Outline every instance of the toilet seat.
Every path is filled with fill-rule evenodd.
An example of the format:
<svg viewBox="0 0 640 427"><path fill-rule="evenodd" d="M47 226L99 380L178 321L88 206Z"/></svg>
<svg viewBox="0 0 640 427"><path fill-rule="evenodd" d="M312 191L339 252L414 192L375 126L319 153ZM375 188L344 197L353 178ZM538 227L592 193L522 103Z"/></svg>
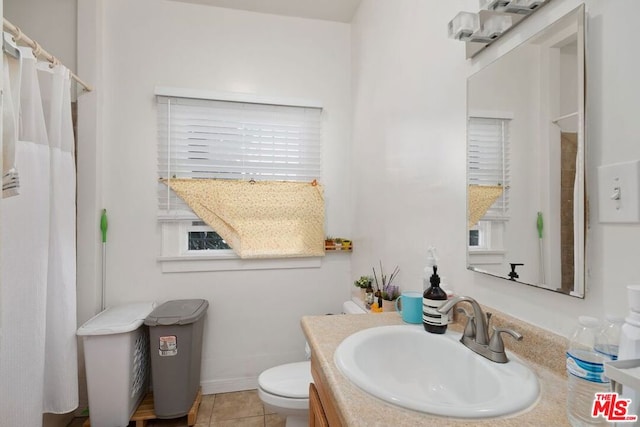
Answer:
<svg viewBox="0 0 640 427"><path fill-rule="evenodd" d="M259 375L258 380L259 387L266 393L292 400L298 399L303 400L308 400L309 396L309 383L313 382L311 374L310 361L305 361L277 366L266 370Z"/></svg>
<svg viewBox="0 0 640 427"><path fill-rule="evenodd" d="M309 410L309 398L288 398L269 393L265 391L260 387L258 387L258 395L259 397L266 407L277 413L280 413L284 415L307 415Z"/></svg>

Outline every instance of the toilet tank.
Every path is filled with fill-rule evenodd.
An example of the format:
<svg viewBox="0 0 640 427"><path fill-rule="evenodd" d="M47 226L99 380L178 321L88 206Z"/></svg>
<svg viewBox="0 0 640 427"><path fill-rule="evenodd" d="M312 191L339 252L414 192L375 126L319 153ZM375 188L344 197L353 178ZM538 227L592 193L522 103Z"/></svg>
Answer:
<svg viewBox="0 0 640 427"><path fill-rule="evenodd" d="M353 301L349 300L350 301L345 301L343 304L343 310L342 310L344 314L366 314L367 312L361 307Z"/></svg>

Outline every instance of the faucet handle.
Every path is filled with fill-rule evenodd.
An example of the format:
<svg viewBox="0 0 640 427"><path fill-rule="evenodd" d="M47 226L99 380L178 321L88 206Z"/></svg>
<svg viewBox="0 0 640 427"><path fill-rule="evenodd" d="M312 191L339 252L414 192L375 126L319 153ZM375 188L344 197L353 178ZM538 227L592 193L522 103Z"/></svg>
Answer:
<svg viewBox="0 0 640 427"><path fill-rule="evenodd" d="M493 329L494 332L490 340L489 346L489 350L498 353L504 353L504 344L500 333L506 333L510 335L518 341L522 341L523 337L520 333L510 329L500 328L494 326Z"/></svg>
<svg viewBox="0 0 640 427"><path fill-rule="evenodd" d="M455 312L465 315L468 319L464 331L463 335L469 338L475 338L476 332L475 322L475 318L473 314L469 314L464 308L458 307Z"/></svg>

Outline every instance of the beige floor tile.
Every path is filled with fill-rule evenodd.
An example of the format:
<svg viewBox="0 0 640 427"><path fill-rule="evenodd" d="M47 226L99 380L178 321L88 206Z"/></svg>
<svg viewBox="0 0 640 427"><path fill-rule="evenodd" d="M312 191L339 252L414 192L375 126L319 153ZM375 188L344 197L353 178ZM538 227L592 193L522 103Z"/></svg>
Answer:
<svg viewBox="0 0 640 427"><path fill-rule="evenodd" d="M208 426L209 425L213 409L215 399L215 395L204 395L199 408L197 417L196 421L196 425L201 424Z"/></svg>
<svg viewBox="0 0 640 427"><path fill-rule="evenodd" d="M286 422L286 418L280 415L276 414L272 414L270 415L266 415L265 418L265 427L285 427Z"/></svg>
<svg viewBox="0 0 640 427"><path fill-rule="evenodd" d="M251 390L239 392L217 394L215 398L213 408L211 420L214 421L260 416L264 416L264 409L262 403L257 394L257 390Z"/></svg>
<svg viewBox="0 0 640 427"><path fill-rule="evenodd" d="M274 414L275 412L271 410L270 409L263 405L264 409L264 414L267 415Z"/></svg>
<svg viewBox="0 0 640 427"><path fill-rule="evenodd" d="M212 420L210 427L265 427L265 416L257 416L255 417L250 417L233 419L225 420Z"/></svg>

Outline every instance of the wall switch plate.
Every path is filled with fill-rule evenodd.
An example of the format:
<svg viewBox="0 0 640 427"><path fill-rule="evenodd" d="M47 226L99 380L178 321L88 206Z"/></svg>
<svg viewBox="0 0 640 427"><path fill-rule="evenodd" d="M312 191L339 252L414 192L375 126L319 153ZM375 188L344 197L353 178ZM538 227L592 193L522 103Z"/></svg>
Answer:
<svg viewBox="0 0 640 427"><path fill-rule="evenodd" d="M640 223L640 160L635 161L619 163L598 167L599 216L599 222L604 223Z"/></svg>

